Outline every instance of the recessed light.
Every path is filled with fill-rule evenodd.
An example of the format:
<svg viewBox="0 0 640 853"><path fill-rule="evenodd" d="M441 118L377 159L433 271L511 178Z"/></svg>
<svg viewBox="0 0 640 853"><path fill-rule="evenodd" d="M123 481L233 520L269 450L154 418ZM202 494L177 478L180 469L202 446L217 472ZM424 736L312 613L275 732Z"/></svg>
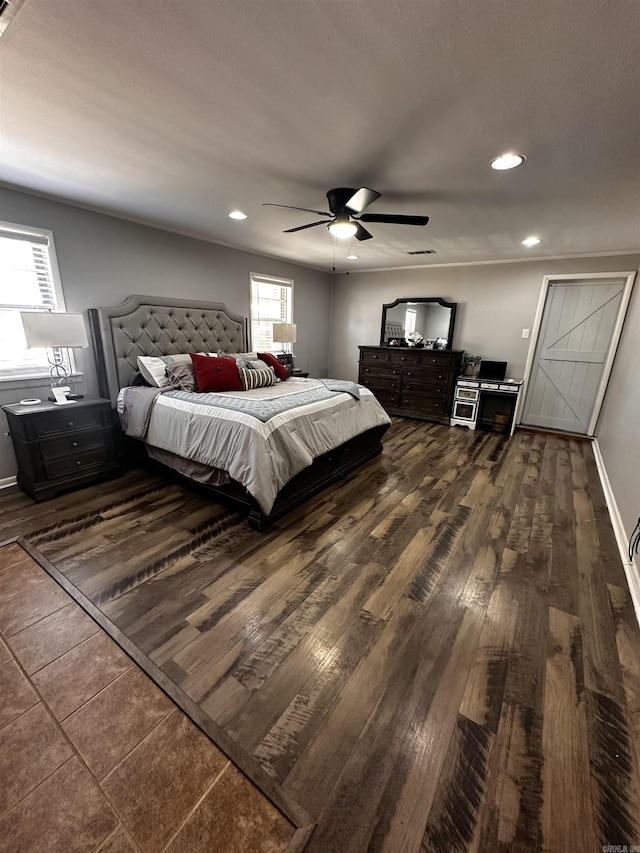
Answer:
<svg viewBox="0 0 640 853"><path fill-rule="evenodd" d="M530 236L522 241L522 244L527 247L532 247L539 244L541 242L540 238L534 236Z"/></svg>
<svg viewBox="0 0 640 853"><path fill-rule="evenodd" d="M247 215L243 212L239 210L234 210L229 214L229 218L236 220L243 220L247 219Z"/></svg>
<svg viewBox="0 0 640 853"><path fill-rule="evenodd" d="M522 164L526 159L525 155L509 152L495 158L495 159L491 161L491 167L496 170L507 170L512 169Z"/></svg>
<svg viewBox="0 0 640 853"><path fill-rule="evenodd" d="M346 256L348 260L356 260L360 257L354 254L349 254Z"/></svg>

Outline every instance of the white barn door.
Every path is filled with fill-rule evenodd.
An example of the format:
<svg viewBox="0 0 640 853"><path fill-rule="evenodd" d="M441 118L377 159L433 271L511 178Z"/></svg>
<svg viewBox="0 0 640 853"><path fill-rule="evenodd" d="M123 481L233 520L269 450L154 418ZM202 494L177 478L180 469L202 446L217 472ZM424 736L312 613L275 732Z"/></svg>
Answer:
<svg viewBox="0 0 640 853"><path fill-rule="evenodd" d="M526 425L539 426L582 434L592 434L615 352L630 292L633 277L620 273L614 277L565 279L558 277L549 282L524 405L522 422Z"/></svg>

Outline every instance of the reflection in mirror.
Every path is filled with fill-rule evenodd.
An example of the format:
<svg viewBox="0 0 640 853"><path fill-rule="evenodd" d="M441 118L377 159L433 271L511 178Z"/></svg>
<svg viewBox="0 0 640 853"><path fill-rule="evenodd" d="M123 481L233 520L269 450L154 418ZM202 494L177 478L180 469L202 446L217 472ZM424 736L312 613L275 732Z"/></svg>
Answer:
<svg viewBox="0 0 640 853"><path fill-rule="evenodd" d="M457 303L448 302L439 298L416 298L414 299L398 299L391 303L383 305L381 335L380 345L403 346L412 345L438 349L451 348L452 344L455 315Z"/></svg>

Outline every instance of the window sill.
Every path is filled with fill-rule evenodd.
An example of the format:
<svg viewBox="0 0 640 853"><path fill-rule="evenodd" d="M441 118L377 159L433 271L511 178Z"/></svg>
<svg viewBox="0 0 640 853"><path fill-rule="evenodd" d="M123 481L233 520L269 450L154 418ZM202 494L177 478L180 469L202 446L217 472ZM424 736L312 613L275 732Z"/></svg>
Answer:
<svg viewBox="0 0 640 853"><path fill-rule="evenodd" d="M51 387L51 378L48 373L38 376L14 376L0 377L0 388L3 390L9 390L30 387ZM84 379L84 373L74 372L68 376L75 382L81 383Z"/></svg>

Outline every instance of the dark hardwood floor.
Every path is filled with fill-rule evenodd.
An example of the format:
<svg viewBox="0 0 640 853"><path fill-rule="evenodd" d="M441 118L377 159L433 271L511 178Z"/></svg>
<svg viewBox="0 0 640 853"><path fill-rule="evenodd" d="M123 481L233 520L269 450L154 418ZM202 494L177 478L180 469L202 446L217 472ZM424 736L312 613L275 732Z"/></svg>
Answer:
<svg viewBox="0 0 640 853"><path fill-rule="evenodd" d="M518 432L512 439L397 419L386 436L384 454L287 517L265 535L250 530L239 516L176 484L142 471L36 505L15 489L0 493L0 538L21 534L32 543L232 738L247 762L255 761L319 822L307 849L313 853L598 850L607 844L640 844L640 636L589 443L548 434Z"/></svg>

